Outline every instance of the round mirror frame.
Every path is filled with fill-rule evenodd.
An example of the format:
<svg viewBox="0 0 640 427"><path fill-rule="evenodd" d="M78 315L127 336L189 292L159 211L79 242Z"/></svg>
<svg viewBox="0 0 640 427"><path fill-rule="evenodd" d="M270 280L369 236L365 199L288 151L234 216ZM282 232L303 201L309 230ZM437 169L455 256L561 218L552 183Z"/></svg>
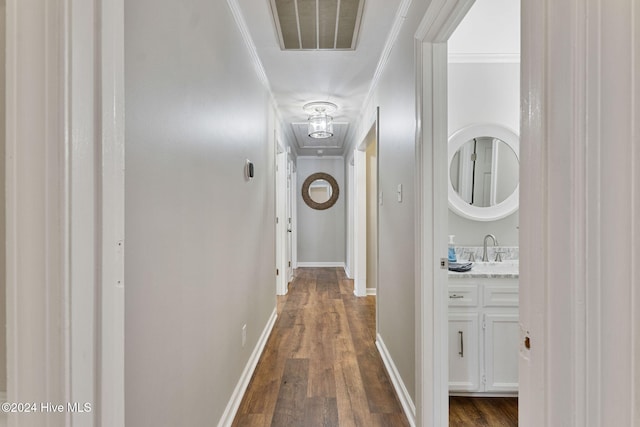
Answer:
<svg viewBox="0 0 640 427"><path fill-rule="evenodd" d="M310 208L318 210L325 210L333 206L337 202L339 195L339 189L337 181L330 175L326 173L319 172L310 175L306 178L302 186L302 197L305 202ZM309 187L314 181L319 179L327 181L332 189L331 197L325 203L318 203L311 199L309 192Z"/></svg>
<svg viewBox="0 0 640 427"><path fill-rule="evenodd" d="M519 138L517 134L511 130L503 126L495 124L477 124L465 127L453 133L449 139L448 146L448 155L447 174L449 207L457 214L465 218L478 221L492 221L504 218L512 214L518 209L519 201L519 181L511 195L500 203L493 206L485 207L479 207L471 205L462 199L452 185L450 175L451 163L454 155L465 143L474 138L482 136L493 137L502 140L513 150L519 162Z"/></svg>

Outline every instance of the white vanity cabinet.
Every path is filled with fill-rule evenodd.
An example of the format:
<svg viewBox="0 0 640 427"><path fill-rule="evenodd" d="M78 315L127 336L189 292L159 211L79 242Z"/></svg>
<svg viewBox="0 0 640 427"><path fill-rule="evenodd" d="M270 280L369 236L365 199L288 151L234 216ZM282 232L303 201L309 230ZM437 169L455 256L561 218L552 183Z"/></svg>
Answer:
<svg viewBox="0 0 640 427"><path fill-rule="evenodd" d="M448 293L449 299L449 389L452 394L490 393L494 395L518 393L518 364L519 330L518 299L518 280L511 278L456 278L450 276Z"/></svg>

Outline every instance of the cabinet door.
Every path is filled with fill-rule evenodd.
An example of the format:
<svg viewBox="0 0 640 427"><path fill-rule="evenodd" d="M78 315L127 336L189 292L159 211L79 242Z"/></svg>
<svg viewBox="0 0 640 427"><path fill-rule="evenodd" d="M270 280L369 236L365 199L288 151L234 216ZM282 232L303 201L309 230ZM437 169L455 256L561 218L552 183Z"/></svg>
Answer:
<svg viewBox="0 0 640 427"><path fill-rule="evenodd" d="M448 339L449 351L449 390L453 392L474 392L479 391L480 382L479 357L479 314L476 312L472 313L449 313L449 335Z"/></svg>
<svg viewBox="0 0 640 427"><path fill-rule="evenodd" d="M519 317L517 312L508 314L495 314L489 313L485 314L485 339L484 343L486 379L485 391L500 392L518 392L519 330Z"/></svg>

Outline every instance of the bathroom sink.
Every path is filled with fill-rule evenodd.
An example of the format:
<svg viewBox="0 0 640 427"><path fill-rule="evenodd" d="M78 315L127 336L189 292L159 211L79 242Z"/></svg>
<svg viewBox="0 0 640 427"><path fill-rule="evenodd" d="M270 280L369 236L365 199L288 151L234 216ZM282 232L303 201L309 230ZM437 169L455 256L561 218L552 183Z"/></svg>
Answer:
<svg viewBox="0 0 640 427"><path fill-rule="evenodd" d="M501 262L474 262L470 271L462 273L451 272L450 275L461 277L518 277L519 273L519 260L506 260Z"/></svg>

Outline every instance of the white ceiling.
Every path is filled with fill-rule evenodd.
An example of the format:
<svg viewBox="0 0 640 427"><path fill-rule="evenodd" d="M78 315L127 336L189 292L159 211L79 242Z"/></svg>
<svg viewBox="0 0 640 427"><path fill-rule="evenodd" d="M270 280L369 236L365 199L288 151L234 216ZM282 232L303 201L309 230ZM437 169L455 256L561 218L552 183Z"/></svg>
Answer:
<svg viewBox="0 0 640 427"><path fill-rule="evenodd" d="M296 141L296 150L300 153L312 153L309 155L316 155L331 156L340 155L344 150L345 140L349 127L349 123L333 123L334 136L329 138L319 139L308 137L308 123L304 121L291 123L291 125ZM317 150L323 150L320 152Z"/></svg>
<svg viewBox="0 0 640 427"><path fill-rule="evenodd" d="M288 135L296 135L292 123L306 123L307 116L302 108L304 104L313 101L329 101L337 104L339 108L333 115L335 124L345 123L354 128L357 120L396 14L400 0L365 0L359 37L354 51L287 51L281 50L270 7L269 0L237 0L269 82L283 121L289 126ZM325 141L339 148L325 148L322 155L343 155L347 130L337 133L332 140L339 139L339 134L343 135L342 141ZM317 148L302 148L306 142L295 140L293 145L298 155L317 156Z"/></svg>

